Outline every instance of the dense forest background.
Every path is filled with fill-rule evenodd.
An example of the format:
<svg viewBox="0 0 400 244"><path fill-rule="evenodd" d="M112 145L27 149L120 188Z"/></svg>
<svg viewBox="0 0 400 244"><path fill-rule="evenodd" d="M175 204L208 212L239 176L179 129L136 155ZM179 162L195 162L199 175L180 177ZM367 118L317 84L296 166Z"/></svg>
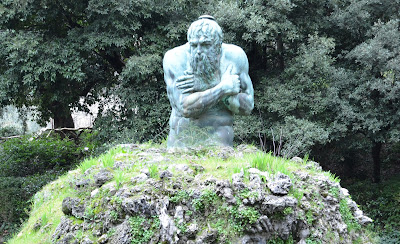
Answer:
<svg viewBox="0 0 400 244"><path fill-rule="evenodd" d="M399 172L400 132L400 0L259 0L203 1L183 0L165 1L143 0L84 0L78 1L58 0L0 0L0 107L12 104L22 109L34 106L37 112L36 119L43 124L52 117L57 128L74 126L71 114L73 108L88 112L88 105L100 102L100 116L95 120L94 136L88 136L91 146L122 142L164 141L167 134L170 108L163 79L162 58L168 49L185 43L188 26L202 14L213 15L224 31L224 42L236 44L244 49L249 58L250 74L255 91L255 108L251 116L235 118L235 143L251 143L286 157L307 155L320 162L326 170L330 170L349 180L349 186L361 187L353 179L377 182L391 178ZM362 195L359 199L365 203L372 198L378 203L400 201L398 192L379 200L378 191L382 192L381 183L371 190L371 196ZM79 152L84 146L80 140L72 153L78 158L89 154ZM377 213L380 218L386 214L391 217L400 215L400 209L388 213ZM24 176L38 174L34 169L29 169ZM3 148L1 153L8 155L12 152ZM110 108L110 100L117 102ZM10 128L3 128L10 136ZM399 222L393 227L398 231Z"/></svg>

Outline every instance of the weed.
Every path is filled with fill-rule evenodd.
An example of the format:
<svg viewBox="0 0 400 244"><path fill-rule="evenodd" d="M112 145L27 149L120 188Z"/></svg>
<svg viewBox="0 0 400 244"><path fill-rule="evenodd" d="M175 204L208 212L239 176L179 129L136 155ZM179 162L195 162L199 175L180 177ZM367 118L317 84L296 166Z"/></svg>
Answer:
<svg viewBox="0 0 400 244"><path fill-rule="evenodd" d="M240 198L242 199L251 198L255 199L259 197L258 192L256 191L251 191L247 189L242 190L239 194Z"/></svg>
<svg viewBox="0 0 400 244"><path fill-rule="evenodd" d="M183 190L181 191L180 191L172 197L170 197L170 202L177 203L183 201L181 200L186 200L186 201L190 199L190 196L188 192Z"/></svg>
<svg viewBox="0 0 400 244"><path fill-rule="evenodd" d="M309 225L311 226L315 219L314 220L314 215L312 211L310 210L309 209L306 213L306 220L308 224Z"/></svg>
<svg viewBox="0 0 400 244"><path fill-rule="evenodd" d="M132 236L132 244L137 244L148 243L154 235L155 231L156 230L160 228L160 222L157 216L153 216L151 219L147 219L143 217L139 216L133 216L128 219L131 228L130 232Z"/></svg>
<svg viewBox="0 0 400 244"><path fill-rule="evenodd" d="M93 166L98 164L98 160L91 157L91 158L86 159L80 163L79 168L83 174L86 170L87 170Z"/></svg>
<svg viewBox="0 0 400 244"><path fill-rule="evenodd" d="M113 210L110 212L110 216L113 221L116 221L118 218L118 212L117 212Z"/></svg>
<svg viewBox="0 0 400 244"><path fill-rule="evenodd" d="M290 194L298 200L298 202L299 204L302 199L304 195L304 191L303 193L302 189L300 189L292 187L291 189L290 187L289 194Z"/></svg>
<svg viewBox="0 0 400 244"><path fill-rule="evenodd" d="M322 241L321 240L317 240L313 238L308 238L305 240L306 244L322 244Z"/></svg>
<svg viewBox="0 0 400 244"><path fill-rule="evenodd" d="M207 208L213 205L213 204L218 198L218 197L213 189L207 189L203 191L199 198L193 200L192 203L192 204L196 211L198 211L202 212Z"/></svg>
<svg viewBox="0 0 400 244"><path fill-rule="evenodd" d="M124 183L129 181L129 177L127 173L125 171L121 170L116 170L114 173L114 177L116 184L117 189L119 189L122 185Z"/></svg>
<svg viewBox="0 0 400 244"><path fill-rule="evenodd" d="M86 219L90 220L94 220L95 216L95 210L90 206L88 206L85 210L83 218Z"/></svg>
<svg viewBox="0 0 400 244"><path fill-rule="evenodd" d="M293 213L294 211L292 207L287 207L283 210L283 214L285 215L289 215Z"/></svg>
<svg viewBox="0 0 400 244"><path fill-rule="evenodd" d="M261 171L265 171L273 173L281 172L282 173L289 176L292 180L296 178L295 177L290 169L289 171L290 161L283 158L274 157L271 152L267 153L258 153L256 154L251 162L250 166L258 169Z"/></svg>
<svg viewBox="0 0 400 244"><path fill-rule="evenodd" d="M187 226L186 224L182 222L183 223L178 223L179 220L175 219L175 226L177 227L181 234L185 234L187 231Z"/></svg>
<svg viewBox="0 0 400 244"><path fill-rule="evenodd" d="M101 161L104 168L110 168L114 166L114 157L112 153L110 152L106 154L105 154L101 156L100 156L99 160Z"/></svg>
<svg viewBox="0 0 400 244"><path fill-rule="evenodd" d="M150 177L155 179L155 178L159 177L159 170L157 165L155 164L153 164L148 167L149 171Z"/></svg>
<svg viewBox="0 0 400 244"><path fill-rule="evenodd" d="M357 221L352 214L347 202L347 199L342 199L339 204L339 212L340 212L344 222L346 223L348 231L350 232L352 230L360 230L361 228L360 224Z"/></svg>
<svg viewBox="0 0 400 244"><path fill-rule="evenodd" d="M330 188L328 192L329 192L329 194L333 196L335 198L339 198L339 188L337 187L334 187Z"/></svg>

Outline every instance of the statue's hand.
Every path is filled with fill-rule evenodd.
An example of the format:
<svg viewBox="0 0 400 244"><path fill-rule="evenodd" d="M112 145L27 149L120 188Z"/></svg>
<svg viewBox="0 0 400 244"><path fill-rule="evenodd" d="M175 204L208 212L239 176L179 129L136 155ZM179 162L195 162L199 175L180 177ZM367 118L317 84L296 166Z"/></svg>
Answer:
<svg viewBox="0 0 400 244"><path fill-rule="evenodd" d="M223 75L221 78L221 82L219 84L226 95L235 95L239 93L240 91L240 83L239 76L233 73L233 65L230 65L227 70Z"/></svg>
<svg viewBox="0 0 400 244"><path fill-rule="evenodd" d="M180 76L176 81L176 87L180 90L181 90L183 94L193 92L195 87L194 75L185 73L185 75Z"/></svg>

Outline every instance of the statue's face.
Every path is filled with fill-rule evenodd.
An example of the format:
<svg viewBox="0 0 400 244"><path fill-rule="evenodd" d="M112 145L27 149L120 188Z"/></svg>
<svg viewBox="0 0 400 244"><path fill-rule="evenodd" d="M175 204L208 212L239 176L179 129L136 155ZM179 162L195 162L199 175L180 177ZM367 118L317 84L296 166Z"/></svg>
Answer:
<svg viewBox="0 0 400 244"><path fill-rule="evenodd" d="M213 42L210 38L203 36L199 36L201 37L195 37L191 39L189 43L190 45L190 51L192 56L204 54L208 56L213 53L215 46Z"/></svg>
<svg viewBox="0 0 400 244"><path fill-rule="evenodd" d="M213 79L214 79L216 70L217 70L219 57L219 50L218 46L214 43L212 39L206 36L202 35L198 35L192 38L191 38L189 42L190 46L190 50L191 58L190 62L193 72L195 76L202 77L203 82L208 83Z"/></svg>

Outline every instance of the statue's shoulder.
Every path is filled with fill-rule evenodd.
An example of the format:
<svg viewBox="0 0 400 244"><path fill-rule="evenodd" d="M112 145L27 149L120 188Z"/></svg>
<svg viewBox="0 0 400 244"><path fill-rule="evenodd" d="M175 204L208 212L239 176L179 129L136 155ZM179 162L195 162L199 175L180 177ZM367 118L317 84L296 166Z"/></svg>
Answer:
<svg viewBox="0 0 400 244"><path fill-rule="evenodd" d="M232 44L227 44L223 43L222 46L222 55L221 62L226 64L227 66L230 62L231 63L235 64L240 70L248 70L248 60L246 55L243 49L240 47L236 45Z"/></svg>
<svg viewBox="0 0 400 244"><path fill-rule="evenodd" d="M187 42L186 44L173 48L167 51L164 56L164 62L166 61L171 62L169 61L174 61L174 62L186 60L187 58L188 53L190 49L189 50L189 45Z"/></svg>

